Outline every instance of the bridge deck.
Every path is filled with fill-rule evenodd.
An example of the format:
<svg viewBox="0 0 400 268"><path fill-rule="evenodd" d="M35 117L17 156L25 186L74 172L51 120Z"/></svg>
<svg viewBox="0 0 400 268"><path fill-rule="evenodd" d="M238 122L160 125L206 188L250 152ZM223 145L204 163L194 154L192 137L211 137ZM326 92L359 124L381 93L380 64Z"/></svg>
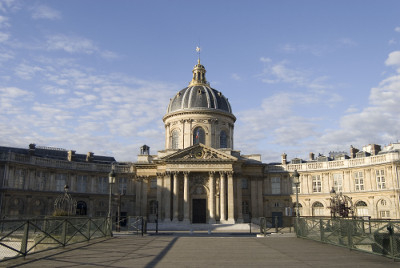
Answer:
<svg viewBox="0 0 400 268"><path fill-rule="evenodd" d="M191 234L175 232L156 235L135 236L131 235L121 235L105 240L98 240L94 243L85 243L27 256L25 260L23 258L1 262L0 266L15 267L23 266L30 267L119 267L245 267L249 266L256 267L379 267L400 267L399 263L388 258L360 252L353 251L343 248L288 236L275 236L258 238L248 234L238 233L234 234L200 233Z"/></svg>

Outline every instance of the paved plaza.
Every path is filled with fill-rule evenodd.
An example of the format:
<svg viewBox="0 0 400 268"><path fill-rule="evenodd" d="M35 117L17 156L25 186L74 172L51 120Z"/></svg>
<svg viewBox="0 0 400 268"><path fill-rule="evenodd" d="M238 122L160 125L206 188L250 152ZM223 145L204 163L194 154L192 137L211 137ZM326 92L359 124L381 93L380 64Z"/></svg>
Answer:
<svg viewBox="0 0 400 268"><path fill-rule="evenodd" d="M280 235L265 237L256 237L252 235L241 233L186 233L175 232L156 235L137 236L133 235L121 235L108 239L91 242L31 255L24 260L22 258L1 263L0 266L13 267L112 267L120 268L127 267L364 267L400 267L400 263L388 258L350 250L313 241L301 239L288 235Z"/></svg>

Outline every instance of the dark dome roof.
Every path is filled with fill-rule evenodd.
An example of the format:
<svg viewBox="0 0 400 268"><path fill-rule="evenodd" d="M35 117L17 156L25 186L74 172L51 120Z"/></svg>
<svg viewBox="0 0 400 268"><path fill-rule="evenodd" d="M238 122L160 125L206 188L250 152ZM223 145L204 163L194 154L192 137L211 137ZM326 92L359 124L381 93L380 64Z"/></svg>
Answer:
<svg viewBox="0 0 400 268"><path fill-rule="evenodd" d="M225 112L232 113L231 107L226 97L222 95L222 93L212 88L207 85L195 85L184 88L180 91L171 99L167 109L167 114L177 111L188 110L211 109L221 110Z"/></svg>

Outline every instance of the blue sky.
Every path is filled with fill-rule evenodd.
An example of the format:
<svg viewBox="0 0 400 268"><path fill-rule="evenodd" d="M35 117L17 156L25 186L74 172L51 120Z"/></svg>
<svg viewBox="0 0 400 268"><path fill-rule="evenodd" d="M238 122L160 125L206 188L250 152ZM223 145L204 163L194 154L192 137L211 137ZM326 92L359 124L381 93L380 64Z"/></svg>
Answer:
<svg viewBox="0 0 400 268"><path fill-rule="evenodd" d="M164 149L164 128L162 120L170 98L177 92L187 86L197 59L195 47L201 45L201 59L207 70L207 79L213 87L228 97L237 120L235 126L235 149L245 154L260 153L264 162L279 162L281 153L287 153L289 159L296 157L307 158L309 152L327 154L331 151L348 151L351 144L359 148L370 143L387 144L399 141L400 135L400 1L115 1L93 0L45 1L0 0L0 145L27 148L29 143L75 150L79 153L93 152L99 155L113 155L119 161L135 161L141 145L146 144L151 147L151 153Z"/></svg>

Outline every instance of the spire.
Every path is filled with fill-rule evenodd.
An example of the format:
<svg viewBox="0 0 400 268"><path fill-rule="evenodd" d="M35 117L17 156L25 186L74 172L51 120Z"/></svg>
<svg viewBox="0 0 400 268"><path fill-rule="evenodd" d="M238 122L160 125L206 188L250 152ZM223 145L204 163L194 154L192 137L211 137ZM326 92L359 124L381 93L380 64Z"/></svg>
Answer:
<svg viewBox="0 0 400 268"><path fill-rule="evenodd" d="M190 81L189 86L202 85L209 85L209 84L206 80L205 75L206 71L203 65L201 65L200 60L200 51L201 51L200 47L196 47L196 51L198 54L198 62L194 67L192 73L193 73L193 77L191 83Z"/></svg>

